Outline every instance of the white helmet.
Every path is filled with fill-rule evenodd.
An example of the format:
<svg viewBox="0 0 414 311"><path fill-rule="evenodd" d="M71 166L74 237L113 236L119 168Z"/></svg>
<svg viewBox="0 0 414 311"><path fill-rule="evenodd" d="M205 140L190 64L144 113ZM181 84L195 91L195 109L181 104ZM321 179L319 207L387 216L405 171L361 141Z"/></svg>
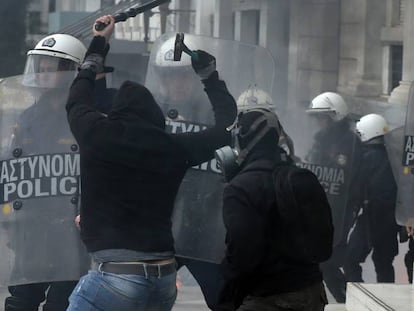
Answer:
<svg viewBox="0 0 414 311"><path fill-rule="evenodd" d="M33 50L30 50L26 55L44 55L66 59L72 60L74 62L80 65L82 62L86 53L86 48L82 42L76 38L72 36L65 34L53 34L55 35L50 35L40 40Z"/></svg>
<svg viewBox="0 0 414 311"><path fill-rule="evenodd" d="M339 94L332 92L324 92L313 99L307 113L318 114L326 114L330 116L334 121L340 121L348 115L348 108L346 103L343 98Z"/></svg>
<svg viewBox="0 0 414 311"><path fill-rule="evenodd" d="M175 37L170 38L163 42L161 44L157 49L155 56L155 65L161 67L180 67L191 66L191 57L187 54L183 52L180 61L174 61L174 55ZM194 47L195 45L191 39L192 38L185 38L185 44L189 46L190 49Z"/></svg>
<svg viewBox="0 0 414 311"><path fill-rule="evenodd" d="M268 93L258 88L255 84L254 86L248 88L248 89L241 93L237 100L237 107L239 112L248 110L253 109L266 109L270 111L274 112L275 108L274 104L272 99Z"/></svg>
<svg viewBox="0 0 414 311"><path fill-rule="evenodd" d="M376 137L385 135L388 131L388 125L385 119L381 115L375 114L369 114L362 117L356 124L356 131L360 138L362 142L366 142Z"/></svg>
<svg viewBox="0 0 414 311"><path fill-rule="evenodd" d="M67 34L54 34L46 37L39 41L35 48L27 53L27 58L24 73L23 85L34 87L45 87L47 88L62 87L70 82L74 77L74 73L76 69L82 62L86 53L86 48L81 41Z"/></svg>

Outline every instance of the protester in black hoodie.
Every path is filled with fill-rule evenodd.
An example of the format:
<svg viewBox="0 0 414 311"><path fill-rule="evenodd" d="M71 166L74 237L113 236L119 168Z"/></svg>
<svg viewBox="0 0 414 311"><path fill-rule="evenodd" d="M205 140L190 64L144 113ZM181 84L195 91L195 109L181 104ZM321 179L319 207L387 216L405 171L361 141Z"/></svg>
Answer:
<svg viewBox="0 0 414 311"><path fill-rule="evenodd" d="M113 107L106 117L93 108L94 75L103 70L102 53L114 27L114 19L110 16L103 16L96 21L108 24L93 40L81 69L71 88L67 106L68 119L72 131L80 146L82 193L81 218L81 238L99 267L82 278L71 295L69 310L89 310L91 306L100 310L170 310L176 298L174 249L171 225L171 216L175 197L184 174L189 167L199 164L213 157L215 149L228 143L229 137L225 130L234 120L236 113L235 101L228 92L224 82L218 79L214 57L198 50L198 60L192 62L196 72L204 78L203 82L215 114L215 126L202 132L172 135L166 133L164 116L152 95L144 86L128 81L124 82L115 97Z"/></svg>
<svg viewBox="0 0 414 311"><path fill-rule="evenodd" d="M226 256L222 263L224 281L220 294L218 311L247 310L263 311L268 310L296 310L321 311L327 302L320 270L317 263L311 263L301 259L293 260L280 251L281 238L280 229L282 225L280 216L278 212L273 174L274 168L279 165L291 164L292 160L278 144L282 128L275 114L267 110L266 115L258 109L242 112L235 130L238 138L239 150L237 160L240 166L236 168L218 160L232 170L223 169L230 181L224 190L223 201L223 218L226 229Z"/></svg>

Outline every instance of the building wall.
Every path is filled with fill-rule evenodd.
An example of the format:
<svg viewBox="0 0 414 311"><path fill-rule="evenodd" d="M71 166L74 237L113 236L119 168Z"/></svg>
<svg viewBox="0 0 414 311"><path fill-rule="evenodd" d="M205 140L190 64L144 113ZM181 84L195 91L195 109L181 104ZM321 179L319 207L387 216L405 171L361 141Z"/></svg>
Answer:
<svg viewBox="0 0 414 311"><path fill-rule="evenodd" d="M395 76L395 62L399 60L393 59L393 47L401 45L405 42L405 68L412 62L407 38L411 25L413 0L172 0L169 6L166 31L180 31L237 40L247 43L260 45L268 49L275 60L275 82L272 95L278 106L306 107L313 97L324 91L338 91L346 96L361 99L369 97L371 102L376 98L392 95L392 102L403 102L408 95L407 86L411 80L409 72L412 69L405 69L406 79L405 86L393 91L391 77ZM56 12L93 11L100 7L101 0L34 0L32 9L40 11L42 23L46 25L45 18L49 8L53 6ZM145 39L143 14L124 23L117 24L115 37L119 39L136 40L141 41ZM161 34L159 10L154 9L150 19L149 42L154 40ZM406 14L407 18L405 37L402 22Z"/></svg>
<svg viewBox="0 0 414 311"><path fill-rule="evenodd" d="M386 0L350 0L341 2L340 31L340 54L339 83L338 90L343 93L355 96L367 96L376 97L382 94L382 70L383 66L382 62L383 46L381 40L381 30L385 25Z"/></svg>
<svg viewBox="0 0 414 311"><path fill-rule="evenodd" d="M323 91L335 91L337 87L338 77L339 43L339 30L340 0L296 0L291 2L290 25L289 56L289 94L288 101L290 106L304 108L308 106L312 98Z"/></svg>

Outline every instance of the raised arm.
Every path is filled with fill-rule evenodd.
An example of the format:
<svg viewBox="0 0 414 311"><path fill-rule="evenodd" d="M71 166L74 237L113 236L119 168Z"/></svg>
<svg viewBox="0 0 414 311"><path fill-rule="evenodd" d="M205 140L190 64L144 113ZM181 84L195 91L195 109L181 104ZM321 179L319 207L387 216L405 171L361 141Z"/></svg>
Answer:
<svg viewBox="0 0 414 311"><path fill-rule="evenodd" d="M184 148L187 152L189 162L191 166L200 164L214 157L214 151L220 147L231 144L231 134L226 130L234 121L237 114L237 107L234 99L227 89L225 82L219 79L219 75L215 69L215 60L213 56L203 51L198 50L197 53L199 56L197 61L192 59L193 66L196 72L201 78L214 112L214 126L199 132L190 132L179 134L175 134L174 137Z"/></svg>
<svg viewBox="0 0 414 311"><path fill-rule="evenodd" d="M106 119L104 115L100 112L95 104L95 81L96 75L104 73L103 60L107 50L107 46L109 39L113 32L114 24L114 20L112 16L104 16L97 19L96 22L102 22L108 25L103 30L99 32L92 28L95 35L90 45L86 55L85 60L81 66L80 70L70 89L68 100L66 106L68 120L71 130L78 142L82 144L85 138L98 123Z"/></svg>

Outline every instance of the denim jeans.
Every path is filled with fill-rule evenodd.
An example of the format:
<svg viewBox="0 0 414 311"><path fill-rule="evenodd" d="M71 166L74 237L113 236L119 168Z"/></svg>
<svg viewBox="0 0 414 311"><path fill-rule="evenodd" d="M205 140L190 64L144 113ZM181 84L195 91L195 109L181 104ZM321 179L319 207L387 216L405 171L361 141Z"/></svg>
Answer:
<svg viewBox="0 0 414 311"><path fill-rule="evenodd" d="M89 271L89 273L81 278L74 290L69 298L69 306L67 311L95 311L93 310L108 311L167 311L171 310L175 301L177 293L176 286L176 272L160 277L133 275L123 275L97 271Z"/></svg>

